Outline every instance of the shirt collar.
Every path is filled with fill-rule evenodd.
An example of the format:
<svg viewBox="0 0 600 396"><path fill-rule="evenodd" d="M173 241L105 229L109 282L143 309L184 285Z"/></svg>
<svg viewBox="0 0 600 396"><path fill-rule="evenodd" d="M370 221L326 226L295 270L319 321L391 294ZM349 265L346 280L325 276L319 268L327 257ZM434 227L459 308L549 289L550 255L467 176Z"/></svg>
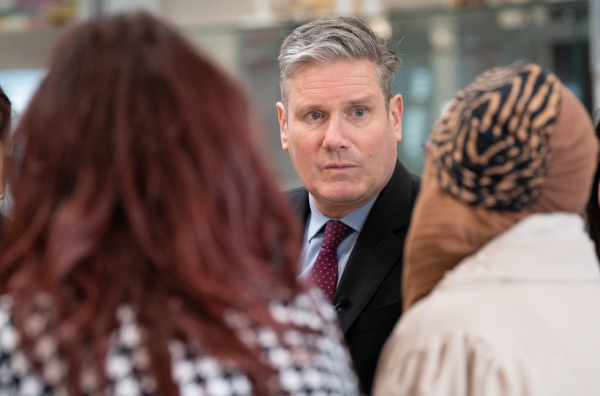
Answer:
<svg viewBox="0 0 600 396"><path fill-rule="evenodd" d="M360 232L372 207L377 199L378 195L362 206L350 213L338 219L327 217L319 211L314 203L314 198L309 192L309 203L311 212L307 230L307 242L313 239L323 228L326 222L330 220L340 220L350 227L355 231Z"/></svg>

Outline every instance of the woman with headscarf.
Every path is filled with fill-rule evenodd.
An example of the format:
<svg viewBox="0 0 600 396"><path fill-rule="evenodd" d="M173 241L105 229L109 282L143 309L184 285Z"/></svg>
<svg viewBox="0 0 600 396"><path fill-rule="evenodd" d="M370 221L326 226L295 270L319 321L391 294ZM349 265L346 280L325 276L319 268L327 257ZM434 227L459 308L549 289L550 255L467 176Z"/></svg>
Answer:
<svg viewBox="0 0 600 396"><path fill-rule="evenodd" d="M598 159L598 142L589 116L582 105L561 83L555 75L532 63L519 63L508 67L487 71L456 96L450 107L434 126L429 139L423 180L405 250L406 258L403 280L403 302L407 311L390 337L380 360L375 389L375 395L478 395L600 395L600 378L595 370L600 364L600 267L582 217Z"/></svg>
<svg viewBox="0 0 600 396"><path fill-rule="evenodd" d="M8 170L15 204L12 219L3 240L0 267L0 395L207 395L358 394L357 383L333 309L320 293L307 290L295 280L301 241L297 224L286 199L253 143L251 110L240 86L200 53L173 28L146 13L101 18L77 26L60 41L47 74L15 131Z"/></svg>

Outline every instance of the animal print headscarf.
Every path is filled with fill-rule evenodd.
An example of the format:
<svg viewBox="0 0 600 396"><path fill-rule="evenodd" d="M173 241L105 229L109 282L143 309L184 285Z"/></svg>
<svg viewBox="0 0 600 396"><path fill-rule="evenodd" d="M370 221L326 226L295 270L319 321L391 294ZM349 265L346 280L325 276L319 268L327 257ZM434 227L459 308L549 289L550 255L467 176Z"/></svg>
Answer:
<svg viewBox="0 0 600 396"><path fill-rule="evenodd" d="M518 63L506 68L496 68L483 73L455 97L450 107L433 127L427 147L423 178L406 242L403 281L403 301L405 309L430 292L444 274L491 239L532 213L561 211L582 214L587 201L598 156L598 145L591 120L584 107L561 83L555 75L532 63Z"/></svg>

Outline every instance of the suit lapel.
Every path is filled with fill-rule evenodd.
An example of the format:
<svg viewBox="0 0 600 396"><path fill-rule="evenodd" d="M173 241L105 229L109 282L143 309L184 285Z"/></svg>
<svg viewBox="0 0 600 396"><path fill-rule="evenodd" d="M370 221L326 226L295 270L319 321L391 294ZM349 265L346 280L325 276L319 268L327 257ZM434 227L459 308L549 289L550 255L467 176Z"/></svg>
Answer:
<svg viewBox="0 0 600 396"><path fill-rule="evenodd" d="M290 201L300 218L303 223L302 226L304 228L310 214L310 208L308 196L308 191L304 187L300 187L291 190L287 192Z"/></svg>
<svg viewBox="0 0 600 396"><path fill-rule="evenodd" d="M346 309L340 314L340 325L343 332L347 331L385 279L392 268L400 258L403 252L397 247L402 245L402 240L404 233L397 235L396 231L407 227L409 223L413 196L413 178L398 160L390 181L382 191L370 212L355 245L334 296L334 302L342 296L346 296L349 302Z"/></svg>

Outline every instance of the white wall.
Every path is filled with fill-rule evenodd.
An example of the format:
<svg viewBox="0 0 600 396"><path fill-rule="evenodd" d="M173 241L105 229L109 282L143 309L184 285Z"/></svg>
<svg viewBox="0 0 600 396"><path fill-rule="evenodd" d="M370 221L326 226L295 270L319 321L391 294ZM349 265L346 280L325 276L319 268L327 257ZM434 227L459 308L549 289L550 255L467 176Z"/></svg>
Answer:
<svg viewBox="0 0 600 396"><path fill-rule="evenodd" d="M21 32L8 33L0 34L0 69L15 69L26 68L24 69L46 67L55 44L64 31L64 28L44 28L44 29Z"/></svg>
<svg viewBox="0 0 600 396"><path fill-rule="evenodd" d="M188 25L206 23L210 24L236 21L254 12L254 0L161 0L161 12L162 16L180 25Z"/></svg>

